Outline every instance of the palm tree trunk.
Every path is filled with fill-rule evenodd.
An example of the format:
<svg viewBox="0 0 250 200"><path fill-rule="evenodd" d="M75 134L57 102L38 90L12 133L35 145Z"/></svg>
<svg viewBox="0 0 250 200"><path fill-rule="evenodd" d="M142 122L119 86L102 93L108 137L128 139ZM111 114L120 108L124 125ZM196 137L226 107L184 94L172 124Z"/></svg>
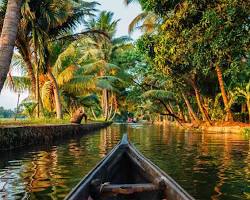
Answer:
<svg viewBox="0 0 250 200"><path fill-rule="evenodd" d="M34 69L33 69L31 57L32 57L31 52L31 50L29 44L30 40L21 41L18 37L16 41L16 46L26 65L29 79L30 79L31 84L31 88L32 96L35 100L36 94L36 79ZM26 42L27 42L27 45L21 45ZM37 53L34 54L37 56ZM37 60L34 61L37 62Z"/></svg>
<svg viewBox="0 0 250 200"><path fill-rule="evenodd" d="M196 122L193 116L189 110L188 111L188 115L190 120L192 124L196 123Z"/></svg>
<svg viewBox="0 0 250 200"><path fill-rule="evenodd" d="M31 61L28 59L26 59L24 60L27 66L27 70L29 78L30 78L32 90L32 96L35 97L36 89L36 80L34 72Z"/></svg>
<svg viewBox="0 0 250 200"><path fill-rule="evenodd" d="M20 11L22 0L8 0L7 8L3 25L0 40L0 91L1 93L1 91L5 82L11 61L17 33L18 29L18 26L20 18Z"/></svg>
<svg viewBox="0 0 250 200"><path fill-rule="evenodd" d="M107 120L108 114L108 91L105 89L103 89L102 92L102 102L103 116L105 119L106 120Z"/></svg>
<svg viewBox="0 0 250 200"><path fill-rule="evenodd" d="M199 90L197 86L196 85L195 81L192 81L192 85L195 92L195 94L197 102L199 109L202 114L203 119L210 125L212 124L210 119L203 106L201 99L201 95Z"/></svg>
<svg viewBox="0 0 250 200"><path fill-rule="evenodd" d="M93 116L96 121L97 119L96 114L95 113L92 107L91 106L91 111Z"/></svg>
<svg viewBox="0 0 250 200"><path fill-rule="evenodd" d="M191 116L195 121L196 123L200 123L200 121L196 114L195 113L188 99L184 93L182 91L182 96L187 106L188 110L191 115Z"/></svg>
<svg viewBox="0 0 250 200"><path fill-rule="evenodd" d="M110 119L112 121L116 115L118 108L117 99L116 94L113 93L113 105L114 109L113 107L114 110L113 115Z"/></svg>
<svg viewBox="0 0 250 200"><path fill-rule="evenodd" d="M39 72L37 68L36 73L36 93L35 91L36 97L35 97L37 101L37 118L41 117L40 116L40 98L41 100L40 93L39 78Z"/></svg>
<svg viewBox="0 0 250 200"><path fill-rule="evenodd" d="M111 100L110 105L108 117L108 121L109 120L112 118L113 114L117 108L116 103L116 95L112 92L111 91L111 95L110 102Z"/></svg>
<svg viewBox="0 0 250 200"><path fill-rule="evenodd" d="M36 115L38 119L40 116L40 110L41 100L40 91L39 72L39 65L38 60L37 49L35 41L34 44L34 60L36 68L36 80L35 89L36 87L35 92L35 98L37 102Z"/></svg>
<svg viewBox="0 0 250 200"><path fill-rule="evenodd" d="M117 111L115 108L113 115L110 119L112 121L116 115Z"/></svg>
<svg viewBox="0 0 250 200"><path fill-rule="evenodd" d="M249 117L248 120L250 123L250 99L248 97L247 101L247 105L248 113Z"/></svg>
<svg viewBox="0 0 250 200"><path fill-rule="evenodd" d="M26 63L28 75L30 79L31 83L32 95L34 98L36 95L35 96L36 92L36 79L34 71L30 57L30 55L22 55L25 63Z"/></svg>
<svg viewBox="0 0 250 200"><path fill-rule="evenodd" d="M58 85L54 76L49 70L47 73L47 75L53 86L53 90L55 99L55 103L56 109L57 119L61 119L63 118L62 111L61 101L60 98Z"/></svg>
<svg viewBox="0 0 250 200"><path fill-rule="evenodd" d="M177 105L178 113L178 115L181 120L181 121L186 122L185 119L183 111L180 107L181 106Z"/></svg>
<svg viewBox="0 0 250 200"><path fill-rule="evenodd" d="M183 126L179 118L177 118L179 117L175 115L177 114L175 114L171 103L169 102L168 101L167 107L170 112L171 115L172 113L172 118L173 116L174 120L176 120L179 125L182 126ZM174 117L175 116L177 117Z"/></svg>
<svg viewBox="0 0 250 200"><path fill-rule="evenodd" d="M16 111L14 120L16 121L16 120L18 113L19 109L20 95L21 95L18 91L18 98L16 107Z"/></svg>
<svg viewBox="0 0 250 200"><path fill-rule="evenodd" d="M110 108L109 106L109 108L107 120L109 120L111 118L113 110L113 100L111 96Z"/></svg>
<svg viewBox="0 0 250 200"><path fill-rule="evenodd" d="M220 88L224 104L227 115L226 117L226 121L233 121L233 116L231 111L228 105L228 100L224 85L223 76L222 77L222 72L218 64L216 64L215 67L217 75Z"/></svg>

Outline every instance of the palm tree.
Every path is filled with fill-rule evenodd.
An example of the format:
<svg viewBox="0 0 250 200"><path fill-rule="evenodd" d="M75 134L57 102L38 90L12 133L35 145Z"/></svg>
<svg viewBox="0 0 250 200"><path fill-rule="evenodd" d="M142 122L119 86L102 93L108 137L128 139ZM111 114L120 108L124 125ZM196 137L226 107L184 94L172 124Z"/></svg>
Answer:
<svg viewBox="0 0 250 200"><path fill-rule="evenodd" d="M0 74L0 93L2 89L9 69L13 53L13 51L15 44L16 37L18 29L18 27L20 16L20 11L22 0L8 0L8 2L1 32L0 43L0 65L1 69Z"/></svg>
<svg viewBox="0 0 250 200"><path fill-rule="evenodd" d="M46 58L49 57L47 47L51 40L53 40L59 36L65 34L69 30L76 26L86 15L91 16L96 4L95 2L88 3L83 1L71 0L64 1L58 0L49 0L37 1L33 0L31 1L26 1L22 8L22 22L19 31L18 38L16 44L29 70L29 74L32 84L32 88L33 94L36 93L37 102L41 102L40 101L39 82L39 73L41 72L46 73L48 77L53 85L55 104L57 112L57 118L62 118L62 112L58 86L55 78L51 72L50 68L51 68L50 64ZM36 79L35 76L35 72L36 70ZM30 64L34 62L34 65ZM39 109L39 103L37 108Z"/></svg>
<svg viewBox="0 0 250 200"><path fill-rule="evenodd" d="M111 83L116 79L114 75L119 68L111 63L112 61L112 57L116 50L124 46L131 39L126 36L118 37L120 38L115 38L116 31L119 20L113 20L113 13L111 12L102 11L96 19L89 20L85 23L87 30L99 30L107 33L107 34L111 40L97 38L93 40L91 49L90 47L88 52L87 50L85 56L89 58L90 61L89 64L84 66L86 74L91 74L95 73L99 80L98 86L102 88L102 103L103 115L106 120L110 119L112 114L111 113L112 108L113 110L113 105L116 104L116 99L114 91L115 89Z"/></svg>
<svg viewBox="0 0 250 200"><path fill-rule="evenodd" d="M62 119L62 109L60 97L59 92L59 88L56 80L51 70L51 66L49 58L49 54L48 47L50 39L51 39L65 33L68 30L76 26L76 25L81 19L87 15L92 15L91 11L93 11L96 3L89 3L76 0L60 1L62 0L54 0L53 5L59 5L55 7L48 6L46 10L48 13L42 12L40 14L40 16L36 16L35 24L43 31L40 31L41 34L38 34L37 39L37 44L39 44L39 59L40 57L39 65L43 68L46 73L48 78L52 82L53 86L54 95L57 118ZM50 17L48 20L48 15Z"/></svg>
<svg viewBox="0 0 250 200"><path fill-rule="evenodd" d="M84 70L79 64L85 62L82 58L84 52L85 44L81 42L83 46L79 46L79 40L72 43L62 41L55 41L49 45L49 52L50 57L51 71L56 79L57 81L59 91L65 113L71 114L80 107L85 106L83 107L91 108L94 118L96 118L94 110L98 109L99 100L95 94L97 88L97 84L98 80L94 75L88 75L84 74ZM53 85L49 79L46 76L42 86L42 92L41 94L44 106L49 112L52 112L55 104L54 99Z"/></svg>
<svg viewBox="0 0 250 200"><path fill-rule="evenodd" d="M217 74L219 85L221 91L222 97L225 107L226 113L227 113L226 118L225 122L226 121L233 121L233 117L232 113L230 109L228 97L226 91L224 84L224 82L222 72L220 67L217 63L215 66L215 69Z"/></svg>

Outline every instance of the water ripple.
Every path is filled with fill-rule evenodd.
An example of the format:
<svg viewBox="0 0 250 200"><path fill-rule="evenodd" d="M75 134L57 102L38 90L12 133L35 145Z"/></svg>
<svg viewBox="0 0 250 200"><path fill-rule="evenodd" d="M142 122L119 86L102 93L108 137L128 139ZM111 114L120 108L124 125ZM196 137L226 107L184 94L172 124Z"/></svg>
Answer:
<svg viewBox="0 0 250 200"><path fill-rule="evenodd" d="M127 133L134 144L140 151L171 176L195 198L203 200L209 199L216 200L235 200L250 199L250 160L249 139L240 134L208 134L178 130L171 127L156 125L114 125L95 133L86 135L80 138L76 138L55 146L38 147L19 151L6 152L1 154L0 167L0 199L63 199L68 193L81 179L85 175L94 167L99 160L107 154L120 139L123 133Z"/></svg>

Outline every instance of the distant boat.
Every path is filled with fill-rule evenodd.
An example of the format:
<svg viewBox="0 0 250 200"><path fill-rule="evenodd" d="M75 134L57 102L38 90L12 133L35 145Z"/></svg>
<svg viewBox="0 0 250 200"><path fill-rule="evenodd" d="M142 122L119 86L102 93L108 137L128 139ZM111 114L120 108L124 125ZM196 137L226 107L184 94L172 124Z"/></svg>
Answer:
<svg viewBox="0 0 250 200"><path fill-rule="evenodd" d="M137 123L137 119L136 118L132 119L134 118L128 118L127 123Z"/></svg>
<svg viewBox="0 0 250 200"><path fill-rule="evenodd" d="M68 200L140 200L195 200L169 176L141 154L128 140L127 135L124 135L122 139L117 146L113 148L109 154L75 187L65 199Z"/></svg>

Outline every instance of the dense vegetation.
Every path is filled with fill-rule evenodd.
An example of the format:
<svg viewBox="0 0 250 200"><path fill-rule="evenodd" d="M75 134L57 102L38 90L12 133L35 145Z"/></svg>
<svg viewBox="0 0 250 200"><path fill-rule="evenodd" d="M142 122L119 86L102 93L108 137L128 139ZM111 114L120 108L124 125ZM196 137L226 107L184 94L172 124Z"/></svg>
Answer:
<svg viewBox="0 0 250 200"><path fill-rule="evenodd" d="M250 1L223 0L213 1L182 0L184 1L140 0L134 1L142 6L142 13L135 18L128 27L130 32L138 28L144 33L135 43L127 36L117 38L115 33L119 19L113 19L113 13L105 11L96 12L97 3L78 0L23 0L21 7L21 14L15 44L15 51L5 85L19 93L25 90L29 90L29 97L19 104L18 109L31 118L38 117L55 118L61 119L72 115L79 107L83 107L88 116L94 119L101 118L105 120L125 120L129 117L135 117L141 119L158 120L165 116L170 117L180 123L189 122L197 126L203 123L211 126L216 122L229 121L248 122L250 115L250 60L249 56L250 38ZM6 0L0 4L0 30L3 25L7 4ZM83 23L85 28L84 32L75 34L74 29ZM22 76L12 76L12 70L21 70ZM127 1L129 5L133 0Z"/></svg>
<svg viewBox="0 0 250 200"><path fill-rule="evenodd" d="M10 118L14 117L15 113L10 109L5 109L2 107L0 107L0 118Z"/></svg>
<svg viewBox="0 0 250 200"><path fill-rule="evenodd" d="M152 25L144 26L146 18L139 19L143 22L141 27L155 27L154 31L146 32L137 42L137 46L141 54L144 55L148 65L154 70L152 76L158 73L161 77L151 81L150 85L154 90L146 92L158 102L163 100L168 114L176 113L177 117L183 120L183 116L188 116L191 121L199 124L202 120L207 122L207 124L213 124L213 121L248 121L250 114L250 108L249 104L250 94L250 64L249 60L250 30L249 23L250 5L249 1L236 1L232 0L222 1L197 1L193 0L185 1L165 1L151 0L147 1L141 0L139 2L146 13L154 13L151 21Z"/></svg>

